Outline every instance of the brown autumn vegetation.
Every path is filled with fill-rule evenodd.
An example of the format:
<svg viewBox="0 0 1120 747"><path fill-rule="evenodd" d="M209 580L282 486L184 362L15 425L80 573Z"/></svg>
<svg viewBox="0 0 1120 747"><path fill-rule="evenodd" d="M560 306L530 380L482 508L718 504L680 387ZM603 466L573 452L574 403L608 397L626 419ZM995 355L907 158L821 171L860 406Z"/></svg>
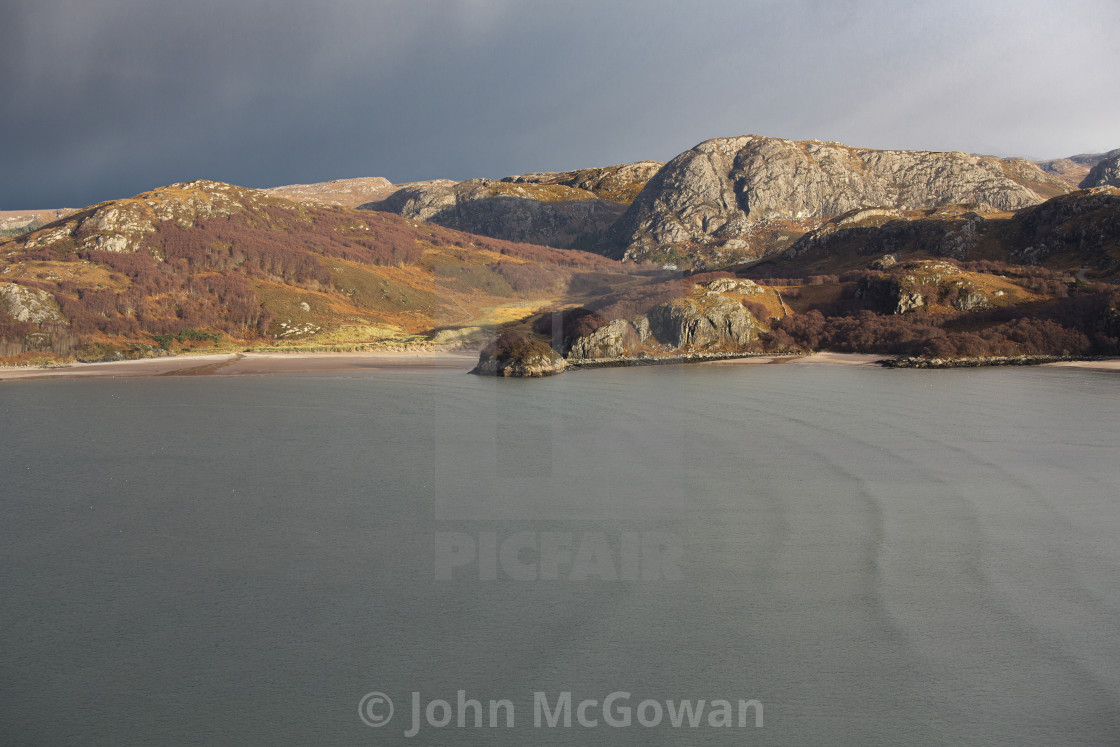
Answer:
<svg viewBox="0 0 1120 747"><path fill-rule="evenodd" d="M921 311L903 314L891 314L858 307L848 298L846 305L834 305L771 321L771 331L765 338L767 348L773 350L832 350L840 352L865 352L928 357L967 357L1035 355L1120 355L1120 290L1100 284L1071 290L1064 298L1032 308L1014 305L970 312Z"/></svg>
<svg viewBox="0 0 1120 747"><path fill-rule="evenodd" d="M559 295L576 278L586 275L616 279L632 269L598 255L479 237L386 214L340 208L298 206L276 198L244 199L252 207L206 219L152 221L150 230L132 239L129 252L88 249L86 220L115 203L92 207L78 215L72 235L42 247L25 237L0 244L0 261L6 268L4 280L51 292L69 323L53 329L14 322L0 309L0 357L48 349L63 357L76 347L94 342L127 346L136 341L195 346L200 341L183 337L185 331L201 330L249 343L275 337L279 320L322 330L324 315L356 325L385 324L404 318L411 329L422 329L447 315L438 304L451 303L457 317L465 310L456 298L459 293L471 294L480 303ZM309 299L317 310L308 314L298 308Z"/></svg>

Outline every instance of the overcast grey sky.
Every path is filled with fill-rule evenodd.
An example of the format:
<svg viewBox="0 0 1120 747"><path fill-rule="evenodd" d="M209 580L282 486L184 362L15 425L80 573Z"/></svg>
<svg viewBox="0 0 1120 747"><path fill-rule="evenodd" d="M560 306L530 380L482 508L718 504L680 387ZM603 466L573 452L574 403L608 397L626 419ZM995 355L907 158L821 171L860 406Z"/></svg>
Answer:
<svg viewBox="0 0 1120 747"><path fill-rule="evenodd" d="M0 209L77 207L179 181L206 177L253 187L361 176L383 176L397 182L434 178L498 177L528 171L569 169L646 159L666 160L709 137L754 133L798 139L838 140L856 146L967 151L1043 158L1120 148L1120 0L947 0L915 2L880 0L723 0L679 2L624 0L179 0L5 0L0 6L2 169Z"/></svg>

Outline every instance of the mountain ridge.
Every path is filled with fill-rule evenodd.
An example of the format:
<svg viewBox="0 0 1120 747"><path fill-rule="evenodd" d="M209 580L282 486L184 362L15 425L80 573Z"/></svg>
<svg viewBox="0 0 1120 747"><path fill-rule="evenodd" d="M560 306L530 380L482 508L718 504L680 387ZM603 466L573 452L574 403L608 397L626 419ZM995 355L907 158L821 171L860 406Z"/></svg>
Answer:
<svg viewBox="0 0 1120 747"><path fill-rule="evenodd" d="M396 186L377 176L257 190L207 180L179 183L84 208L0 242L0 358L6 363L43 359L87 359L246 348L314 349L481 344L503 330L514 330L572 359L730 355L820 349L928 355L1098 354L1120 350L1120 295L1111 283L1120 268L1120 190L1108 186L1079 190L1023 160L926 151L878 151L839 144L746 136L708 140L672 160L458 182L442 180ZM531 239L520 243L493 238L487 232ZM471 227L474 234L447 228L441 220ZM515 343L513 348L540 351L540 345ZM613 258L572 248L595 247Z"/></svg>
<svg viewBox="0 0 1120 747"><path fill-rule="evenodd" d="M975 156L959 152L878 150L820 141L797 141L751 135L707 140L669 161L650 181L610 231L602 247L604 254L630 260L645 259L700 262L711 267L738 259L755 259L784 249L800 235L832 217L854 209L880 207L905 210L969 202L981 210L1015 210L1073 190L1072 185L1047 174L1026 160Z"/></svg>

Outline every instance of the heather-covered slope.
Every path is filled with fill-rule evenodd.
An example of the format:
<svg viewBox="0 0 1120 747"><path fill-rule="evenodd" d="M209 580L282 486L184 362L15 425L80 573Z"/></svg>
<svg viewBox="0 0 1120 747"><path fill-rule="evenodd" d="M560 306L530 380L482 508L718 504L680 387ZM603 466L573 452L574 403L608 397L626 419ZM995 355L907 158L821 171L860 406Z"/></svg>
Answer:
<svg viewBox="0 0 1120 747"><path fill-rule="evenodd" d="M128 199L97 204L0 246L0 357L46 350L60 356L102 357L118 350L147 355L159 348L177 350L221 343L233 346L290 343L333 345L430 339L443 327L458 328L495 323L523 312L523 306L556 298L584 277L611 278L624 285L631 280L620 265L599 255L486 239L381 213L295 203L257 190L214 182L196 182L168 186Z"/></svg>

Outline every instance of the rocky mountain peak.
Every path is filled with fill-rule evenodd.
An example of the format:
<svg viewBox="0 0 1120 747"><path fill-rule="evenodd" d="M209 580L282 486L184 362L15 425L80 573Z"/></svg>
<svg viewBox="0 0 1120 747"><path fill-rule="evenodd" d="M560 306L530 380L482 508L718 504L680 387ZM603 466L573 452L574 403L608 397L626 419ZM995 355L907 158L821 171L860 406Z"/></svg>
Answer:
<svg viewBox="0 0 1120 747"><path fill-rule="evenodd" d="M651 180L610 233L605 247L611 255L633 260L690 259L709 264L760 256L788 244L804 231L845 212L871 207L904 210L966 202L978 210L1015 210L1073 190L1072 186L1024 160L978 156L957 152L904 151L855 148L834 142L800 141L749 135L705 141L668 162Z"/></svg>

